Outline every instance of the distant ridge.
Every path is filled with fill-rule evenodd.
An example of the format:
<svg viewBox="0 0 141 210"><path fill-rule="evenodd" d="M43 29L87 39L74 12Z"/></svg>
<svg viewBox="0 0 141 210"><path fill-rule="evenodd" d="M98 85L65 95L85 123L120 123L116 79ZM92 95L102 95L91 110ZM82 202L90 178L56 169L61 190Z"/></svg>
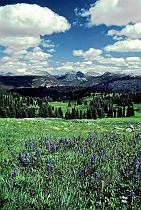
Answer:
<svg viewBox="0 0 141 210"><path fill-rule="evenodd" d="M29 76L31 75L22 76L4 75L0 75L0 88L3 89L25 88L36 88L40 87L61 86L74 86L91 87L97 90L101 91L122 92L134 92L141 91L141 76L133 76L121 74L106 72L104 74L100 75L96 75L96 73L92 74L88 73L82 73L81 71L75 72L76 71L72 71L60 76L54 76L47 73L46 75L42 76Z"/></svg>

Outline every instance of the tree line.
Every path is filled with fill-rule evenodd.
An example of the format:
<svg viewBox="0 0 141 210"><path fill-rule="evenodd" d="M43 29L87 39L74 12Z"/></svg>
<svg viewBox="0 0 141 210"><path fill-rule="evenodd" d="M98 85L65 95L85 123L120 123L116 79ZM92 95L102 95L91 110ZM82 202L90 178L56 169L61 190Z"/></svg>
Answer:
<svg viewBox="0 0 141 210"><path fill-rule="evenodd" d="M49 97L43 97L43 98L20 95L18 93L14 93L4 91L0 91L0 117L3 118L7 117L14 118L25 118L46 117L50 117L70 119L94 119L106 117L127 117L134 116L135 112L134 111L134 103L141 104L141 93L126 94L124 93L111 93L111 94L103 92L99 93L89 93L89 95L92 95L92 100L88 102L83 98L79 97L77 98L76 103L71 104L71 100L68 100L67 105L67 111L64 113L61 107L55 107L50 105L50 101L53 99Z"/></svg>

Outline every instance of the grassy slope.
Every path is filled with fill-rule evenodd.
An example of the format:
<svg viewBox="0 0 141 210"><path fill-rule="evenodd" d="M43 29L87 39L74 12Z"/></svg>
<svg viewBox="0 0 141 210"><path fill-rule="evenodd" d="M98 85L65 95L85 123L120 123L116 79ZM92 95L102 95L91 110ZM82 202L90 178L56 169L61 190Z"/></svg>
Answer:
<svg viewBox="0 0 141 210"><path fill-rule="evenodd" d="M19 209L18 203L21 202L21 209L24 209L28 201L30 206L32 201L36 206L39 205L46 206L45 201L46 203L50 195L51 194L47 195L42 192L42 188L44 187L44 183L46 183L46 178L44 174L41 169L45 167L45 162L43 167L41 164L38 168L39 169L33 168L32 172L29 166L26 170L29 170L28 175L26 182L25 182L24 173L19 172L22 170L19 166L17 170L19 174L16 180L17 185L14 188L15 190L17 186L22 186L22 191L13 191L13 187L11 189L10 185L12 186L13 182L11 180L11 174L14 167L12 164L16 163L18 166L17 159L11 157L11 152L15 153L17 158L18 151L25 150L25 142L30 140L38 142L39 148L42 148L42 153L46 153L43 149L43 144L45 137L49 137L51 141L62 138L72 138L75 136L81 135L83 140L87 140L88 134L91 133L91 134L95 131L99 133L97 134L110 133L114 131L118 134L122 133L129 137L129 139L133 139L134 132L126 132L126 127L129 125L135 126L134 127L135 134L141 131L141 119L139 115L138 117L126 118L108 118L93 120L69 120L69 121L61 119L47 118L19 119L0 119L0 150L1 156L0 156L3 166L5 159L8 159L9 163L6 170L3 168L1 169L5 172L1 172L0 181L2 183L4 183L5 188L2 187L0 188L5 190L3 195L5 199L5 206L3 210L7 209L11 210L10 205L14 206L15 204ZM67 173L63 172L64 174L64 185L57 185L61 187L57 187L58 192L55 196L59 196L61 201L65 203L61 204L64 205L69 199L65 184L67 186L70 192L74 192L74 188L70 186L77 185L72 183L75 179L71 179L67 176L68 172ZM71 171L70 167L73 161L72 159L75 154L73 151L67 152L67 154L71 164L65 165L68 169L71 178ZM56 153L60 156L58 157L59 161L57 166L58 170L62 170L61 167L64 167L61 160L65 157L64 154L66 153ZM128 155L129 149L123 143L118 142L117 149L119 144L119 149L123 149L123 153ZM31 192L35 191L37 195L35 199L27 199L30 194L30 189ZM73 209L74 202L72 199L70 208L66 207L62 208L61 206L60 210L65 209ZM56 174L56 178L55 182L51 179L52 181L51 185L59 182L58 174ZM112 158L111 150L109 150L108 157ZM101 144L106 146L106 141L102 140ZM140 150L136 151L135 152L134 147L132 153L136 153ZM41 187L36 187L36 181ZM79 165L74 166L78 171ZM139 198L137 194L136 199L137 203ZM54 199L53 196L48 200ZM89 156L93 153L91 150ZM126 147L128 151L124 151ZM117 188L115 184L114 190ZM103 173L106 168L103 168ZM105 173L112 173L106 171ZM44 154L43 157L47 158ZM101 167L97 170L100 171ZM26 188L22 185L25 184ZM78 159L75 156L74 159ZM52 205L58 205L57 203ZM132 209L136 210L136 207ZM108 208L108 210L113 208ZM38 208L41 209L41 206ZM80 160L80 164L82 164ZM113 180L115 179L113 176ZM105 178L106 180L109 178ZM77 200L73 199L77 202Z"/></svg>
<svg viewBox="0 0 141 210"><path fill-rule="evenodd" d="M12 145L19 144L23 141L30 139L37 139L40 137L48 137L52 136L52 139L58 138L66 138L81 135L85 136L83 137L87 137L88 133L92 133L92 132L96 131L100 133L107 132L111 132L115 130L117 132L125 132L126 128L128 125L132 125L136 127L136 123L141 123L141 115L136 113L136 117L124 118L106 118L94 120L89 120L85 119L81 120L68 120L53 118L31 118L19 119L1 118L0 121L0 132L1 142L0 144L1 146L4 140L8 140L11 144L11 148L13 146ZM5 158L5 151L6 147L2 152L2 156L1 157ZM138 127L138 131L140 131L141 127Z"/></svg>

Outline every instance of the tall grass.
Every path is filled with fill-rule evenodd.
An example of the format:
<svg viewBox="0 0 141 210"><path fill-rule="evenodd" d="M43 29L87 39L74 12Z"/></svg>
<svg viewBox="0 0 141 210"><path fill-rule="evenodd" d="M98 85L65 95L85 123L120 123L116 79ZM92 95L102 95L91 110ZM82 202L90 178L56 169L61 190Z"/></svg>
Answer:
<svg viewBox="0 0 141 210"><path fill-rule="evenodd" d="M141 139L141 123L132 119L130 121L124 120L112 121L108 119L104 120L77 120L67 121L59 119L44 119L39 118L35 119L0 119L0 132L1 140L0 144L1 156L1 176L0 180L1 184L0 189L1 189L0 196L1 209L5 210L22 209L53 209L57 210L74 209L108 209L132 209L136 210L140 209L141 184L140 179L141 164L140 163ZM130 126L130 130L126 129Z"/></svg>

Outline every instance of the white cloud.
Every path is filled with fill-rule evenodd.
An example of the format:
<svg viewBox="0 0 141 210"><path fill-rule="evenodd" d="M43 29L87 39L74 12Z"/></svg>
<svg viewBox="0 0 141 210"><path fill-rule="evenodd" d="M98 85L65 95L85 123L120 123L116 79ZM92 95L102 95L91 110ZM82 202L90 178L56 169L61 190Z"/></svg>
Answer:
<svg viewBox="0 0 141 210"><path fill-rule="evenodd" d="M113 36L118 34L118 31L113 29L112 29L108 31L107 36Z"/></svg>
<svg viewBox="0 0 141 210"><path fill-rule="evenodd" d="M117 39L122 39L121 35L122 36L125 36L132 39L137 39L141 38L141 23L137 23L135 24L130 25L132 24L130 24L128 25L120 31L114 30L113 29L108 31L107 36L112 36L117 35L114 37L117 37Z"/></svg>
<svg viewBox="0 0 141 210"><path fill-rule="evenodd" d="M20 36L26 36L36 37L39 35L51 34L55 32L64 32L70 28L70 25L66 19L66 18L62 17L55 13L53 11L46 7L41 7L35 4L27 4L21 3L23 4L7 5L3 7L0 7L0 17L1 33L4 34Z"/></svg>
<svg viewBox="0 0 141 210"><path fill-rule="evenodd" d="M41 71L44 72L48 66L48 62L52 55L50 53L55 51L54 48L56 47L54 43L51 42L51 40L46 40L42 37L45 35L49 35L53 33L57 33L64 32L70 29L70 25L65 17L60 16L51 10L46 7L41 7L35 4L27 4L21 3L23 4L7 5L0 8L0 45L1 45L7 48L2 52L7 54L1 60L1 71L5 72L9 71L16 74L20 73L30 74ZM46 48L52 48L47 52L43 51L39 46Z"/></svg>
<svg viewBox="0 0 141 210"><path fill-rule="evenodd" d="M86 60L92 61L98 59L96 58L102 54L102 50L98 49L90 48L89 50L84 52L83 50L73 50L73 55L76 56L80 56L84 58Z"/></svg>
<svg viewBox="0 0 141 210"><path fill-rule="evenodd" d="M33 74L41 72L46 72L46 70L48 67L50 59L53 56L50 54L45 52L44 53L40 47L36 47L29 51L23 50L15 50L12 48L7 48L4 52L4 53L8 54L2 58L0 62L1 62L1 71L5 72L9 72L9 71L14 74Z"/></svg>
<svg viewBox="0 0 141 210"><path fill-rule="evenodd" d="M133 25L128 25L119 32L118 35L121 36L123 35L128 37L129 38L137 39L141 38L141 23L137 23Z"/></svg>
<svg viewBox="0 0 141 210"><path fill-rule="evenodd" d="M51 53L55 52L55 49L51 49L47 50L49 53Z"/></svg>
<svg viewBox="0 0 141 210"><path fill-rule="evenodd" d="M132 22L132 23L136 23L141 22L140 7L141 9L141 1L139 0L99 0L93 5L90 6L92 7L88 10L90 11L85 11L82 13L82 17L88 17L89 21L88 24L89 28L90 26L104 24L108 26L112 25L116 25L121 26L126 25Z"/></svg>
<svg viewBox="0 0 141 210"><path fill-rule="evenodd" d="M38 37L18 37L14 36L16 37L12 36L6 37L3 36L2 38L1 33L0 31L0 45L7 47L10 47L14 49L28 49L30 47L35 47L39 45L41 40L40 39L39 35Z"/></svg>
<svg viewBox="0 0 141 210"><path fill-rule="evenodd" d="M41 35L50 34L58 32L64 32L69 29L70 29L70 25L66 19L66 18L62 17L55 13L51 10L45 7L44 8L34 4L27 4L21 3L23 4L8 5L1 7L0 8L0 45L4 46L8 46L15 49L19 48L23 49L27 49L30 47L35 47L39 45L41 41L40 36Z"/></svg>
<svg viewBox="0 0 141 210"><path fill-rule="evenodd" d="M110 55L109 54L105 56L102 55L102 50L98 51L99 49L96 50L98 53L94 53L94 56L91 55L91 52L95 52L95 50L95 49L91 48L89 50L85 52L82 50L74 50L73 53L74 56L79 56L83 57L84 60L88 60L86 61L88 62L78 62L70 65L74 68L73 69L84 72L97 71L95 72L103 73L106 71L114 72L117 73L117 72L122 73L128 70L129 69L134 75L134 73L140 75L141 69L141 58L139 57L132 56L124 58L120 57L113 57ZM130 41L129 43L129 44L124 41L129 41L129 40L127 40L120 42L120 43L117 47L116 45L115 47L116 43L114 45L108 46L106 50L109 51L116 50L120 51L131 50L129 51L137 50L141 47L140 40L131 40ZM134 72L135 68L137 70ZM65 70L65 65L63 65L64 67ZM111 48L113 47L114 49ZM126 50L125 48L126 46ZM89 66L88 64L89 62Z"/></svg>
<svg viewBox="0 0 141 210"><path fill-rule="evenodd" d="M110 51L117 52L141 52L141 40L137 39L131 40L133 39L126 39L128 40L118 41L112 45L109 45L104 48L105 51L110 52Z"/></svg>

